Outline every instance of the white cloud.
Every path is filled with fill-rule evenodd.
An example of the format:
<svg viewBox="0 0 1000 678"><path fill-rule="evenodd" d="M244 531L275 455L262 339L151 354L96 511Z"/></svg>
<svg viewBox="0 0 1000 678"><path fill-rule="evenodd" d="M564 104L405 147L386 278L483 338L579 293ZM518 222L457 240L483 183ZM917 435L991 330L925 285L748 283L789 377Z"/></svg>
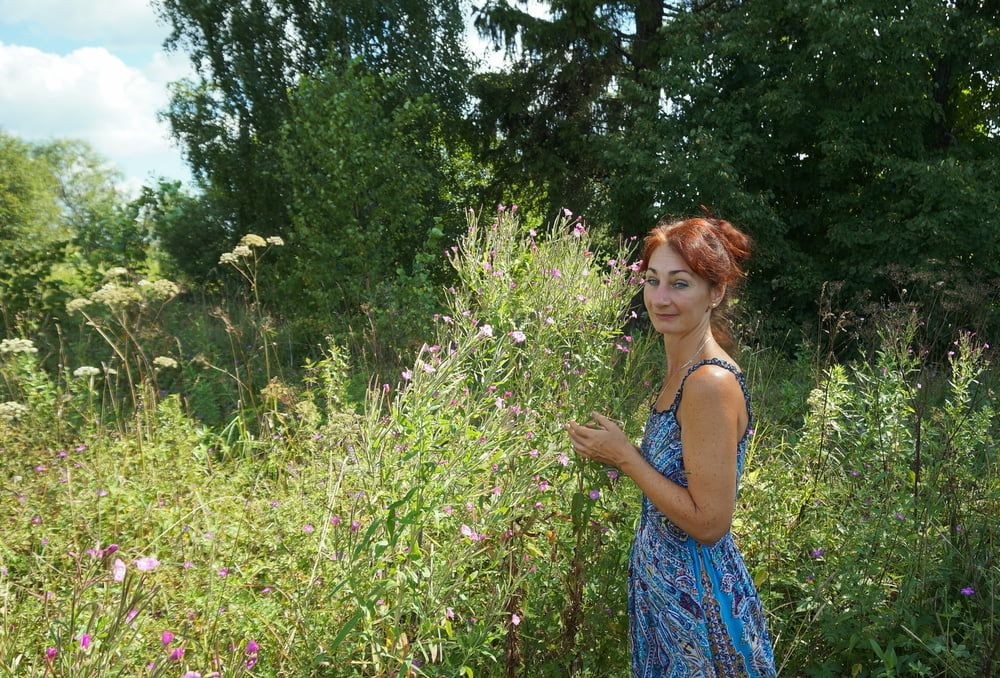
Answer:
<svg viewBox="0 0 1000 678"><path fill-rule="evenodd" d="M170 138L168 126L156 119L156 113L167 105L166 82L187 73L179 60L160 54L143 70L131 67L104 48L82 48L65 55L52 54L34 48L0 43L0 128L31 141L65 137L84 139L123 169L131 184L143 180L149 173L186 179L190 176Z"/></svg>
<svg viewBox="0 0 1000 678"><path fill-rule="evenodd" d="M0 22L7 25L24 24L49 37L68 38L85 42L96 41L105 46L123 46L159 44L167 34L167 27L159 22L150 0L0 0Z"/></svg>

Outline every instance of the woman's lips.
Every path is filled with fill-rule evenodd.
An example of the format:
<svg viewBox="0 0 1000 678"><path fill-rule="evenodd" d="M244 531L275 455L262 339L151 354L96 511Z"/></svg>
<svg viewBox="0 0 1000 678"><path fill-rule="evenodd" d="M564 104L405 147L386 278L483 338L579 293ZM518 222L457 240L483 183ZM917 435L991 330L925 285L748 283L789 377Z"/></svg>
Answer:
<svg viewBox="0 0 1000 678"><path fill-rule="evenodd" d="M677 316L675 315L677 314L666 314L656 313L654 314L657 318L662 319L669 319Z"/></svg>

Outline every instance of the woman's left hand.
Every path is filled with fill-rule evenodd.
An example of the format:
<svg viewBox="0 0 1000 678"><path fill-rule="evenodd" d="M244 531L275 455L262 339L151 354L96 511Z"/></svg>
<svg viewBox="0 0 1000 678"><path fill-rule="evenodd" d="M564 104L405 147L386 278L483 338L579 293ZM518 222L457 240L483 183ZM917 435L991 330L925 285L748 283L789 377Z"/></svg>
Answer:
<svg viewBox="0 0 1000 678"><path fill-rule="evenodd" d="M611 466L618 468L631 456L637 454L636 449L616 423L600 414L593 411L592 416L598 427L583 426L572 421L565 425L575 451L583 457Z"/></svg>

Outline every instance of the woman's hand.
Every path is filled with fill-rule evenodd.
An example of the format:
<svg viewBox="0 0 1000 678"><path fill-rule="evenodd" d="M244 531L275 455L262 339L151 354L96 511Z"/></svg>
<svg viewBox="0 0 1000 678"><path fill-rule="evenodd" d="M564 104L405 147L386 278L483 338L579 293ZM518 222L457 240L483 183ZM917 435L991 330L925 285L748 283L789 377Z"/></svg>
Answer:
<svg viewBox="0 0 1000 678"><path fill-rule="evenodd" d="M622 464L638 453L634 446L616 423L600 414L593 411L592 415L593 421L597 423L596 427L583 426L572 421L565 425L575 451L586 459L591 459L610 466L621 468Z"/></svg>

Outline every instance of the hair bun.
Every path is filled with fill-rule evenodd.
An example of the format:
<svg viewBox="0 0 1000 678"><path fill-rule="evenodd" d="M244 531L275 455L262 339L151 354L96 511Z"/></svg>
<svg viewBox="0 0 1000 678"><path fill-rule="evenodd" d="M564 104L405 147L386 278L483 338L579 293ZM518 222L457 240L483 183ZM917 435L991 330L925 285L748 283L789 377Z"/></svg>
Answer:
<svg viewBox="0 0 1000 678"><path fill-rule="evenodd" d="M743 264L750 256L753 245L752 239L748 235L736 228L729 222L723 219L708 216L707 220L717 229L719 236L723 239L726 249L733 260L739 264Z"/></svg>

